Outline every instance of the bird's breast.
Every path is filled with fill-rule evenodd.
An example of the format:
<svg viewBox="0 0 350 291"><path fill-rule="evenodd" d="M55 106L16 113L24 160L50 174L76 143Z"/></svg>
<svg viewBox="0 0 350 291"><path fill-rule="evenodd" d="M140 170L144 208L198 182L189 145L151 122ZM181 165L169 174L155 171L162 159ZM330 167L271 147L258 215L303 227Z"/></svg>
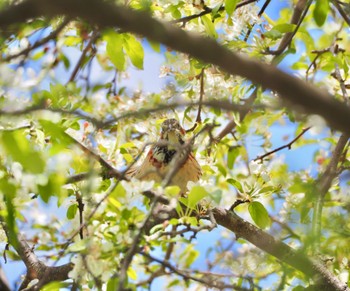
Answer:
<svg viewBox="0 0 350 291"><path fill-rule="evenodd" d="M166 146L160 147L156 146L152 151L152 164L156 167L158 168L162 165L161 164L165 164L165 165L169 164L172 160L176 153L176 150L171 150ZM159 167L158 164L160 164L160 165Z"/></svg>

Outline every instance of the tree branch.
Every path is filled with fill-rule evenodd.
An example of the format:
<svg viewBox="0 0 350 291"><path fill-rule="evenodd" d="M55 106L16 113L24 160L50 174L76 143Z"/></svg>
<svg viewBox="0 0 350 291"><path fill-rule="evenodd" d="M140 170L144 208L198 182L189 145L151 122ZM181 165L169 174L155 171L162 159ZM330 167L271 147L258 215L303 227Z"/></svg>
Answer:
<svg viewBox="0 0 350 291"><path fill-rule="evenodd" d="M200 13L188 16L178 19L176 19L170 22L171 23L182 23L183 25L188 22L194 19L208 14L212 12L213 10L213 9L206 7L206 9ZM258 1L259 0L245 0L240 2L236 5L236 9L244 6ZM225 10L225 7L223 6L222 5L219 9L219 11L221 11Z"/></svg>
<svg viewBox="0 0 350 291"><path fill-rule="evenodd" d="M100 34L96 29L92 34L90 39L88 43L82 52L82 53L75 67L74 68L72 73L67 83L73 82L79 70L83 64L85 57L87 53L92 47L92 46L98 38L100 35Z"/></svg>
<svg viewBox="0 0 350 291"><path fill-rule="evenodd" d="M275 67L233 52L218 44L215 40L188 33L179 28L162 23L150 17L146 12L133 10L122 6L96 0L63 0L59 1L49 0L27 0L15 6L10 6L0 13L0 27L6 26L44 15L50 17L63 14L72 17L81 17L93 24L103 27L113 27L117 26L127 31L147 37L151 40L162 43L174 49L188 54L205 62L217 65L223 70L233 75L239 75L250 80L254 83L260 84L265 88L269 88L279 93L282 98L287 102L289 107L298 110L302 109L310 114L317 114L325 118L331 127L350 134L350 108L343 103L336 100L330 94L284 72Z"/></svg>
<svg viewBox="0 0 350 291"><path fill-rule="evenodd" d="M47 36L39 40L32 45L25 49L24 49L16 54L12 55L9 55L0 60L6 62L7 62L20 56L27 56L30 52L39 47L45 44L51 40L55 40L63 29L68 25L71 20L70 18L67 18L63 20L63 21L58 27Z"/></svg>
<svg viewBox="0 0 350 291"><path fill-rule="evenodd" d="M341 159L343 155L343 152L347 144L349 139L349 135L342 134L339 139L333 152L332 153L332 158L323 174L319 178L316 182L317 190L318 190L315 194L315 202L313 215L312 226L312 230L313 236L316 241L316 251L319 245L319 240L321 236L321 225L322 211L325 197L331 186L333 181L338 175L338 164Z"/></svg>
<svg viewBox="0 0 350 291"><path fill-rule="evenodd" d="M40 290L35 287L38 283L41 286L53 281L63 281L69 278L68 273L73 269L73 264L69 263L59 266L48 266L38 258L23 236L16 233L10 236L10 231L7 227L4 219L0 216L0 221L9 242L15 249L19 256L20 256L26 267L27 271L26 275L19 289L20 290L26 288L31 281L37 278L39 281L36 285L26 289L27 290ZM16 242L13 241L15 238Z"/></svg>
<svg viewBox="0 0 350 291"><path fill-rule="evenodd" d="M214 280L211 278L208 280L207 276L198 277L194 276L193 276L187 271L180 270L180 269L172 265L167 261L161 260L151 255L144 252L139 252L141 255L147 258L152 261L156 262L160 264L165 268L169 269L171 272L176 274L186 280L190 280L195 281L204 285L208 287L217 289L221 290L228 289L242 291L249 291L250 289L243 288L236 285L230 284L226 284L222 282Z"/></svg>
<svg viewBox="0 0 350 291"><path fill-rule="evenodd" d="M338 11L341 16L342 16L344 20L348 25L350 28L350 18L349 16L344 10L341 6L338 0L333 0L331 1ZM350 4L346 4L344 5L348 5Z"/></svg>
<svg viewBox="0 0 350 291"><path fill-rule="evenodd" d="M218 224L235 233L237 238L242 238L250 242L259 248L307 275L315 280L319 288L318 290L340 290L338 291L350 290L346 285L346 284L338 280L336 276L329 272L326 267L312 260L304 254L293 249L287 245L277 240L272 236L239 217L238 215L231 211L220 208L214 208L213 210L214 216Z"/></svg>
<svg viewBox="0 0 350 291"><path fill-rule="evenodd" d="M303 129L301 133L294 138L293 140L286 144L275 149L264 154L259 156L252 161L255 161L259 160L262 162L264 158L283 149L287 148L290 150L292 145L308 131L311 127L306 127L308 128Z"/></svg>
<svg viewBox="0 0 350 291"><path fill-rule="evenodd" d="M293 32L290 32L286 33L282 39L278 48L276 51L268 51L269 54L278 55L279 55L289 46L292 41L293 38L297 32L301 24L305 17L312 2L311 0L299 0L296 5L294 9L291 21L291 24L297 25Z"/></svg>
<svg viewBox="0 0 350 291"><path fill-rule="evenodd" d="M307 276L313 279L319 288L318 290L327 290L348 291L350 290L345 283L342 282L335 276L323 265L313 260L301 252L292 248L286 244L274 238L274 237L241 218L233 211L224 209L219 207L213 207L211 211L217 224L235 233L237 239L242 238L248 241L257 247L280 260L305 274ZM157 224L161 223L165 220L178 217L176 210L168 213L168 218L159 219L148 226L148 229ZM169 199L162 197L165 205L169 204ZM150 192L147 196L156 197L155 193Z"/></svg>

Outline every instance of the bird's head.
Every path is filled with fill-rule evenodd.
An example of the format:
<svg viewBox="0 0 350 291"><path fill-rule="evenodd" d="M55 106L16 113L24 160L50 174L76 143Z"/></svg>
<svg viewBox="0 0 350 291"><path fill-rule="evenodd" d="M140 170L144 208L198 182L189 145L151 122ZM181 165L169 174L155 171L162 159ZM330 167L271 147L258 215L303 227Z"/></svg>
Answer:
<svg viewBox="0 0 350 291"><path fill-rule="evenodd" d="M184 130L176 119L172 118L173 119L168 119L163 122L161 128L161 140L165 140L171 144L179 144L177 143L183 144L184 142L183 138L186 132Z"/></svg>

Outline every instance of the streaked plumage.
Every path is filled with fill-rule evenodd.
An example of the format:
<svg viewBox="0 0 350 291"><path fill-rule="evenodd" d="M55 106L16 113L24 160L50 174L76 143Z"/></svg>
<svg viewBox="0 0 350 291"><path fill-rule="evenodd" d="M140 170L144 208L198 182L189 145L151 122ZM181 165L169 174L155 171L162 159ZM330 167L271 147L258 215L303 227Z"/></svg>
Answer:
<svg viewBox="0 0 350 291"><path fill-rule="evenodd" d="M181 157L181 155L177 154L179 147L185 143L183 139L185 132L176 119L168 119L163 122L159 141L150 149L146 157L140 166L134 166L127 171L127 177L135 177L141 180L153 180L161 183L168 173L176 164ZM202 174L200 166L191 151L183 164L173 176L170 184L179 186L184 194L187 190L187 183L190 181L197 182Z"/></svg>

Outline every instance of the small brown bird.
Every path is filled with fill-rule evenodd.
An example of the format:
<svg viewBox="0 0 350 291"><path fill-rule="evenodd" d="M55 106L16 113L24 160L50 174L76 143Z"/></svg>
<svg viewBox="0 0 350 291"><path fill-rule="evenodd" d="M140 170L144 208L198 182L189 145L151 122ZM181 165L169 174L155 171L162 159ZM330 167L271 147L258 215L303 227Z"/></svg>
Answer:
<svg viewBox="0 0 350 291"><path fill-rule="evenodd" d="M176 119L167 119L162 123L161 130L160 139L149 151L146 157L140 166L134 166L129 169L126 174L128 178L135 177L141 180L153 180L159 183L170 177L169 185L176 185L180 187L182 193L187 192L187 184L190 180L194 182L198 181L202 173L201 168L191 151L186 150L183 146L185 143L184 139L185 131Z"/></svg>

